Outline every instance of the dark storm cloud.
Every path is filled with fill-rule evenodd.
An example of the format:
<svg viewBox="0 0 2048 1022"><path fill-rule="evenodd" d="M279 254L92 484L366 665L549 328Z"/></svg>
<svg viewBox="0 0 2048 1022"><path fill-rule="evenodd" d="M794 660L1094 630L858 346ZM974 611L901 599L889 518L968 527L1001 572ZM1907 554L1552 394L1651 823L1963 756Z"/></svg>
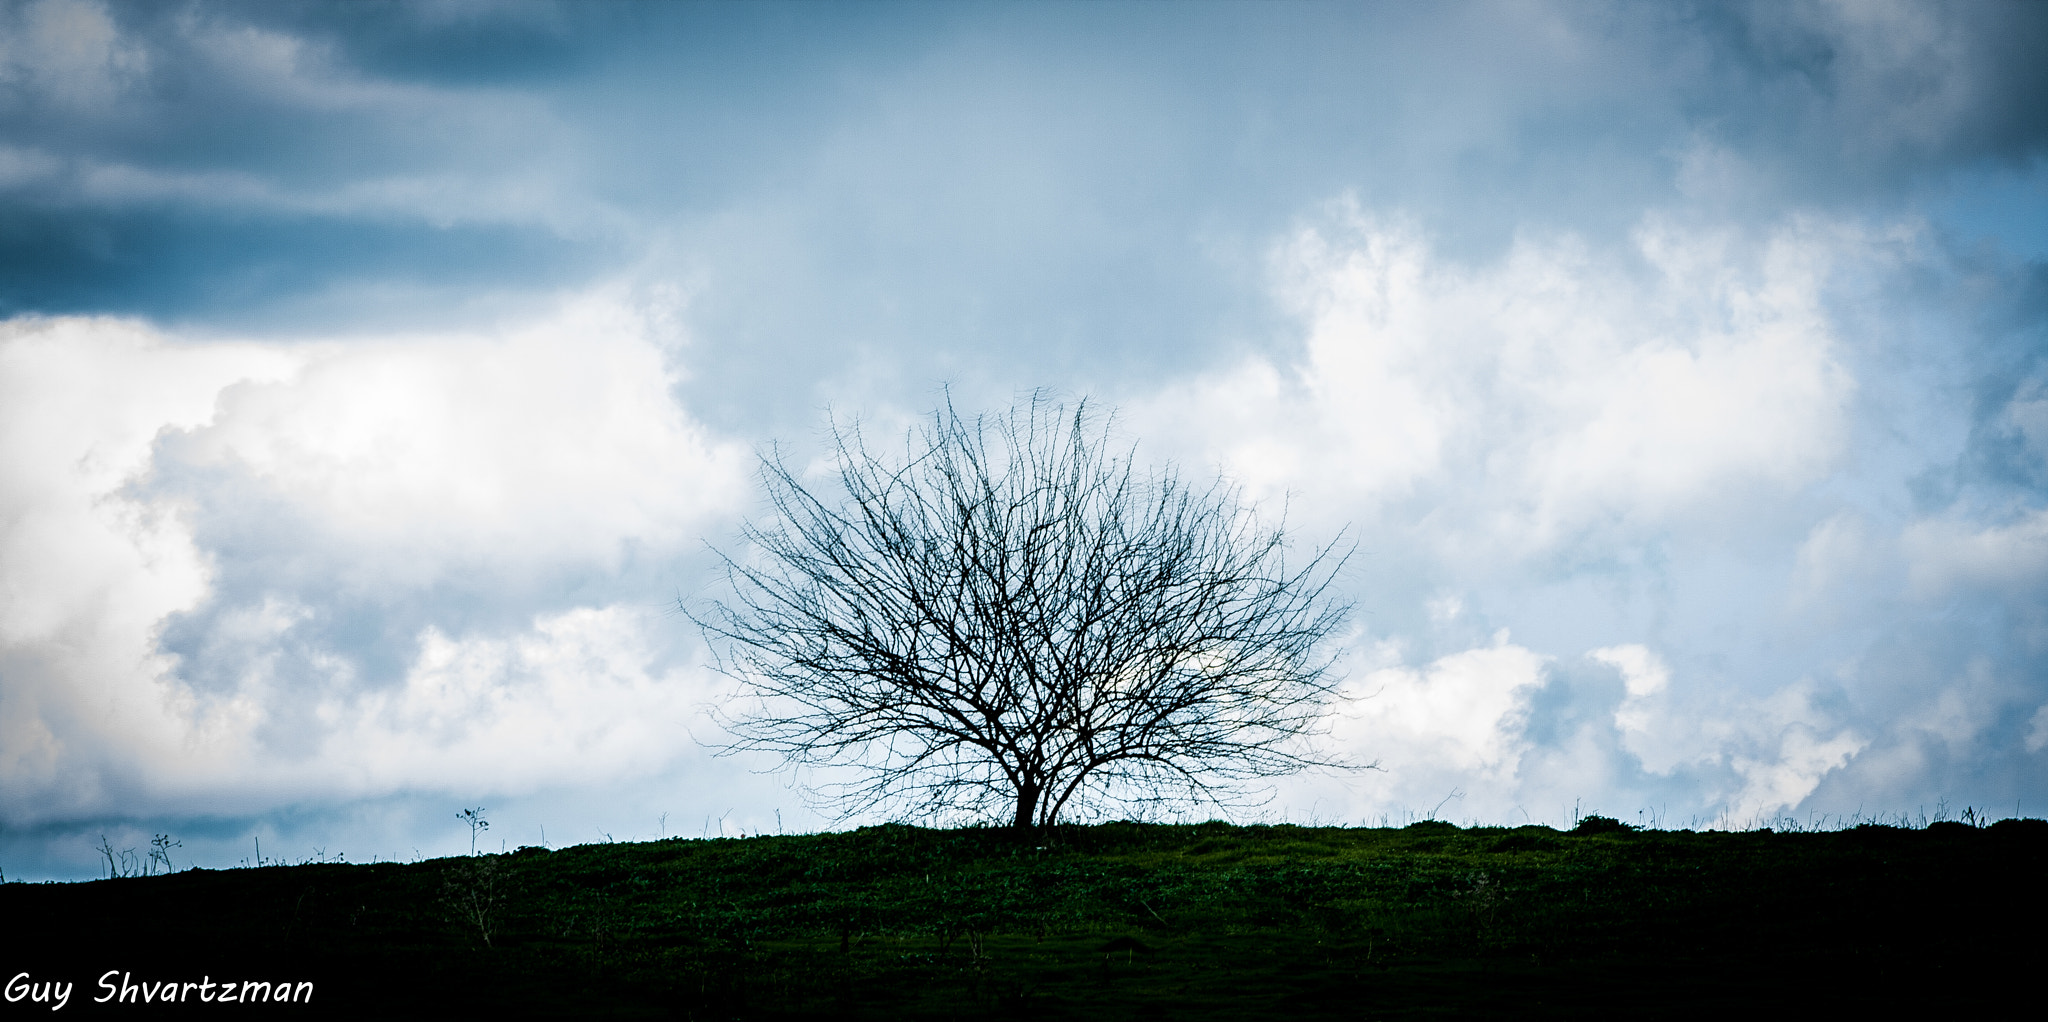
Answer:
<svg viewBox="0 0 2048 1022"><path fill-rule="evenodd" d="M398 282L461 290L489 278L508 286L545 284L588 272L592 244L604 236L603 217L561 213L562 197L551 193L571 133L537 104L514 97L416 86L363 73L341 45L239 17L237 9L182 5L96 5L59 2L9 5L7 43L0 50L0 267L0 304L12 312L118 311L232 321L249 311L351 285Z"/></svg>
<svg viewBox="0 0 2048 1022"><path fill-rule="evenodd" d="M2048 91L2048 69L2038 57L2048 42L2048 18L2032 4L1952 2L1902 5L1757 2L1699 7L1697 24L1724 44L1715 48L1730 72L1724 82L1747 98L1710 120L1749 151L1782 153L1785 164L1802 168L1808 195L1839 194L1845 182L1887 187L1982 158L2024 164L2048 149L2048 110L2037 100Z"/></svg>
<svg viewBox="0 0 2048 1022"><path fill-rule="evenodd" d="M957 376L956 350L1037 351L1027 363L1108 378L1153 372L1267 331L1258 294L1243 287L1245 261L1304 208L1339 192L1423 215L1450 251L1493 252L1527 229L1624 234L1644 205L1673 200L1673 166L1696 165L1691 186L1760 211L1787 200L1835 205L1979 159L2026 160L2043 146L2041 16L2023 5L1887 8L1814 4L1470 6L1429 13L1398 5L1001 6L453 4L16 5L8 12L22 39L46 9L102 10L114 33L101 56L50 69L16 43L0 108L0 138L17 140L1 162L0 305L13 312L112 309L200 320L288 319L334 293L404 284L422 307L496 279L506 291L577 283L654 252L707 285L692 315L728 343L706 353L705 374L765 383L728 354L741 347L836 362L887 350L886 374Z"/></svg>
<svg viewBox="0 0 2048 1022"><path fill-rule="evenodd" d="M510 226L434 227L422 224L392 225L337 218L247 215L225 218L185 209L120 210L26 209L12 207L0 212L0 315L84 313L144 314L171 320L201 319L224 325L248 321L243 313L353 285L430 280L439 288L509 289L553 286L564 276L586 272L594 260L588 252L541 231Z"/></svg>

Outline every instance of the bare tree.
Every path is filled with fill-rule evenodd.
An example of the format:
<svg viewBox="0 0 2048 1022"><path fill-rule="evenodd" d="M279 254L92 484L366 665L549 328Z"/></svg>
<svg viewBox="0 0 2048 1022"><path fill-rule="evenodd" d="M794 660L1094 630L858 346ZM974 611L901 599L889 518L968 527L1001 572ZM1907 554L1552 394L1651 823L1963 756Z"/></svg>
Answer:
<svg viewBox="0 0 2048 1022"><path fill-rule="evenodd" d="M1036 396L1004 415L963 418L949 402L909 436L908 458L892 462L869 451L857 426L833 427L840 491L830 499L806 487L776 451L762 458L770 514L745 528L752 550L741 559L722 554L733 596L696 621L721 649L721 667L759 698L725 719L738 741L727 748L778 752L789 766L852 766L858 779L825 793L856 811L892 803L913 811L1003 815L1018 827L1046 825L1091 803L1222 801L1243 796L1241 782L1339 763L1312 748L1332 692L1328 640L1348 609L1325 598L1343 557L1326 548L1289 567L1284 526L1264 527L1233 485L1189 486L1170 468L1140 473L1130 448L1113 447L1108 419Z"/></svg>

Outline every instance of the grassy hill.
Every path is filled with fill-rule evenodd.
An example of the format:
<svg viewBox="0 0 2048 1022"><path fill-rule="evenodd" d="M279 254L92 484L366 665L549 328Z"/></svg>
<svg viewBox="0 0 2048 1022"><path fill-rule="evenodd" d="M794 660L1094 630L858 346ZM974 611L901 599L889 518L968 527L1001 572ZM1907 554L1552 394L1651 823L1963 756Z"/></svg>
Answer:
<svg viewBox="0 0 2048 1022"><path fill-rule="evenodd" d="M1683 1016L1851 1007L1891 1014L1912 1003L1951 1012L2026 982L2044 949L2038 928L2048 901L2048 821L2011 819L1991 826L1865 827L1826 833L1505 830L1426 823L1397 830L1272 826L1107 824L1026 835L998 829L867 828L851 833L595 845L403 864L273 866L65 884L0 885L0 915L12 937L0 971L74 984L64 1014L388 1015L398 1013L772 1019L793 1017L1110 1019ZM313 982L310 1005L198 1003L201 981ZM115 988L171 981L189 1004L93 1003L108 970ZM0 1012L25 1017L48 1008L25 997Z"/></svg>

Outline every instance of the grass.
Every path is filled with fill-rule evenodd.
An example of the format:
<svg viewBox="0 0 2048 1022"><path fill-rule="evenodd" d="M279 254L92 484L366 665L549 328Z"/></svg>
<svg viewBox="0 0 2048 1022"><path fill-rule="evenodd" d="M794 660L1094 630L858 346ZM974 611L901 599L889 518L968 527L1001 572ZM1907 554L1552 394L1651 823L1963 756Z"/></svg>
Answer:
<svg viewBox="0 0 2048 1022"><path fill-rule="evenodd" d="M1107 824L1026 836L999 829L868 828L850 833L592 845L400 864L313 864L119 878L79 884L0 886L0 918L36 945L0 967L77 983L70 1010L93 1013L97 976L114 968L144 979L312 979L325 1011L692 1018L984 1018L1108 1019L1675 1016L1860 1006L1890 1013L1915 1000L1949 1012L2023 981L2043 949L2032 928L2048 905L2048 822L2010 820L1990 826L1873 827L1818 833L1512 829L1424 823L1396 830L1277 826Z"/></svg>

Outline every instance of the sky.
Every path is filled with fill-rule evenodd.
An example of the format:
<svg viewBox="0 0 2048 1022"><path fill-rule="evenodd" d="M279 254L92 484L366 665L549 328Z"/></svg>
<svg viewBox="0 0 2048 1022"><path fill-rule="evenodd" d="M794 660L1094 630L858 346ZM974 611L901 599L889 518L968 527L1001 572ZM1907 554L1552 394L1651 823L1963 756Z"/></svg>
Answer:
<svg viewBox="0 0 2048 1022"><path fill-rule="evenodd" d="M2048 812L2048 61L2048 6L1999 2L948 4L0 2L0 871L9 879L82 879L166 833L176 865L424 858L467 850L460 808L487 808L482 848L854 827L766 758L723 755L715 710L735 691L680 608L718 598L716 556L764 506L754 466L771 444L819 468L833 417L889 439L941 403L997 412L1037 390L1111 409L1143 461L1231 477L1306 548L1356 543L1337 588L1355 609L1331 649L1343 674L1326 741L1376 770L1282 778L1262 806L1184 814L1295 823L1569 823L1582 811L1670 827L1778 826Z"/></svg>

